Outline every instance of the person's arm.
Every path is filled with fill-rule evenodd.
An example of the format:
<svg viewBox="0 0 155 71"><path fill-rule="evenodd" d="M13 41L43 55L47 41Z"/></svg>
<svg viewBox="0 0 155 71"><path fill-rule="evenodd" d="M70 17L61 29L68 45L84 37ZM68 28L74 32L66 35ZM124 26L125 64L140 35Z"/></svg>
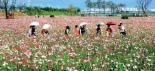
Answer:
<svg viewBox="0 0 155 71"><path fill-rule="evenodd" d="M82 32L81 34L81 28L79 31L81 36Z"/></svg>
<svg viewBox="0 0 155 71"><path fill-rule="evenodd" d="M107 30L106 32L106 36L108 37L109 36L109 32Z"/></svg>
<svg viewBox="0 0 155 71"><path fill-rule="evenodd" d="M28 33L27 33L29 37L32 35L32 29L28 29Z"/></svg>
<svg viewBox="0 0 155 71"><path fill-rule="evenodd" d="M111 34L113 31L111 27L110 30Z"/></svg>
<svg viewBox="0 0 155 71"><path fill-rule="evenodd" d="M68 30L67 28L67 34L71 33L70 32L69 28Z"/></svg>

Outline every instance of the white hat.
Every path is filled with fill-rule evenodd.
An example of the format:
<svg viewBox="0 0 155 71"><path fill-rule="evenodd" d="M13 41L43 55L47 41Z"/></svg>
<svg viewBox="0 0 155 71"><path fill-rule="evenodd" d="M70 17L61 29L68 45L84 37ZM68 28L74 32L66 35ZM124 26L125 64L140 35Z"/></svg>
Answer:
<svg viewBox="0 0 155 71"><path fill-rule="evenodd" d="M49 29L51 25L49 24L44 24L42 29Z"/></svg>
<svg viewBox="0 0 155 71"><path fill-rule="evenodd" d="M79 24L81 25L79 26L87 25L89 23L83 22Z"/></svg>
<svg viewBox="0 0 155 71"><path fill-rule="evenodd" d="M39 26L40 25L39 22L35 21L33 22L31 22L30 26Z"/></svg>

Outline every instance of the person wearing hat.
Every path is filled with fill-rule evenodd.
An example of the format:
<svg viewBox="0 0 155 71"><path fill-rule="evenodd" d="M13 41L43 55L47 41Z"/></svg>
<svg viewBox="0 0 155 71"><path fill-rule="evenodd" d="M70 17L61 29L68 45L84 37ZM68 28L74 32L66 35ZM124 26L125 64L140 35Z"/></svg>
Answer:
<svg viewBox="0 0 155 71"><path fill-rule="evenodd" d="M49 31L47 30L49 30L51 25L49 24L44 24L42 28L42 29L41 33L43 37L48 37L49 33Z"/></svg>
<svg viewBox="0 0 155 71"><path fill-rule="evenodd" d="M35 21L31 22L31 23L29 27L28 32L27 32L29 37L36 37L36 27L39 26L39 22Z"/></svg>
<svg viewBox="0 0 155 71"><path fill-rule="evenodd" d="M49 31L46 29L42 29L41 33L43 37L47 37L49 35Z"/></svg>
<svg viewBox="0 0 155 71"><path fill-rule="evenodd" d="M80 32L77 24L76 26L75 24L74 33L77 37L78 36L80 35Z"/></svg>
<svg viewBox="0 0 155 71"><path fill-rule="evenodd" d="M84 35L86 32L86 25L82 25L84 26L80 26L80 35Z"/></svg>
<svg viewBox="0 0 155 71"><path fill-rule="evenodd" d="M35 31L36 27L33 25L31 25L28 30L28 35L29 37L36 36Z"/></svg>
<svg viewBox="0 0 155 71"><path fill-rule="evenodd" d="M120 23L118 26L118 27L120 34L120 35L125 36L126 36L126 31L124 25L123 27L123 23Z"/></svg>
<svg viewBox="0 0 155 71"><path fill-rule="evenodd" d="M97 25L96 32L97 37L98 36L101 35L101 25Z"/></svg>
<svg viewBox="0 0 155 71"><path fill-rule="evenodd" d="M112 37L112 32L113 32L110 25L107 25L107 30L106 28L107 36L108 37Z"/></svg>
<svg viewBox="0 0 155 71"><path fill-rule="evenodd" d="M69 36L70 30L71 32L70 26L66 26L65 33L66 36Z"/></svg>

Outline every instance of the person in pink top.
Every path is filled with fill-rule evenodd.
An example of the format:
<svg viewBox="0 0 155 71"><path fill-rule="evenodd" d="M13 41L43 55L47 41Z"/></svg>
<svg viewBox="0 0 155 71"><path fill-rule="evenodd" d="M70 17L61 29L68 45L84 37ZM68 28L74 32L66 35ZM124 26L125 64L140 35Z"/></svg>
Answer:
<svg viewBox="0 0 155 71"><path fill-rule="evenodd" d="M74 33L77 37L78 36L80 35L80 31L77 24L76 26L75 24Z"/></svg>
<svg viewBox="0 0 155 71"><path fill-rule="evenodd" d="M107 36L108 37L112 37L112 33L113 31L110 26L111 25L107 25L107 30L106 28Z"/></svg>

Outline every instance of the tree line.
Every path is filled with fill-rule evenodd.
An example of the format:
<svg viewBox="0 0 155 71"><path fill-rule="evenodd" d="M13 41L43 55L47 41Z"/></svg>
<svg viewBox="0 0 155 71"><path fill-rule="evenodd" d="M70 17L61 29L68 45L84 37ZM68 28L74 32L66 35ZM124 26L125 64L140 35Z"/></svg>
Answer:
<svg viewBox="0 0 155 71"><path fill-rule="evenodd" d="M125 4L121 3L117 4L111 1L99 0L98 0L95 2L94 2L91 0L86 0L85 3L87 7L87 8L91 9L95 9L93 10L97 9L101 10L102 8L103 13L106 13L106 9L110 9L111 13L119 13L123 11L122 9L126 6ZM100 10L99 12L101 12Z"/></svg>
<svg viewBox="0 0 155 71"><path fill-rule="evenodd" d="M21 8L19 9L24 9L19 11L22 11L27 14L30 15L43 15L44 12L48 12L52 14L53 12L58 12L63 13L67 15L70 15L68 14L73 15L78 14L81 10L79 8L75 7L72 5L71 5L67 8L60 8L46 7L29 7ZM55 14L53 14L53 15L54 15Z"/></svg>
<svg viewBox="0 0 155 71"><path fill-rule="evenodd" d="M97 9L101 10L101 9L103 10L98 12L106 13L106 9L110 9L110 13L112 14L113 13L122 13L123 12L123 8L127 7L126 6L126 4L121 3L117 4L111 1L99 0L94 1L90 0L86 0L85 3L87 8L92 9L94 9L94 12L96 8ZM137 8L139 12L140 14L140 12L145 16L149 15L148 14L147 12L149 11L149 5L151 4L152 0L135 0L135 1L137 4L135 8Z"/></svg>
<svg viewBox="0 0 155 71"><path fill-rule="evenodd" d="M81 10L73 5L70 5L66 8L60 8L46 7L40 7L36 6L38 7L30 6L26 6L26 4L21 4L17 5L17 1L15 0L0 0L0 10L3 12L5 12L6 19L10 18L9 17L9 14L14 12L19 11L27 14L28 15L40 15L45 13L43 12L49 12L47 13L54 12L59 12L61 15L61 13L65 13L67 15L74 15L79 13L80 11Z"/></svg>

